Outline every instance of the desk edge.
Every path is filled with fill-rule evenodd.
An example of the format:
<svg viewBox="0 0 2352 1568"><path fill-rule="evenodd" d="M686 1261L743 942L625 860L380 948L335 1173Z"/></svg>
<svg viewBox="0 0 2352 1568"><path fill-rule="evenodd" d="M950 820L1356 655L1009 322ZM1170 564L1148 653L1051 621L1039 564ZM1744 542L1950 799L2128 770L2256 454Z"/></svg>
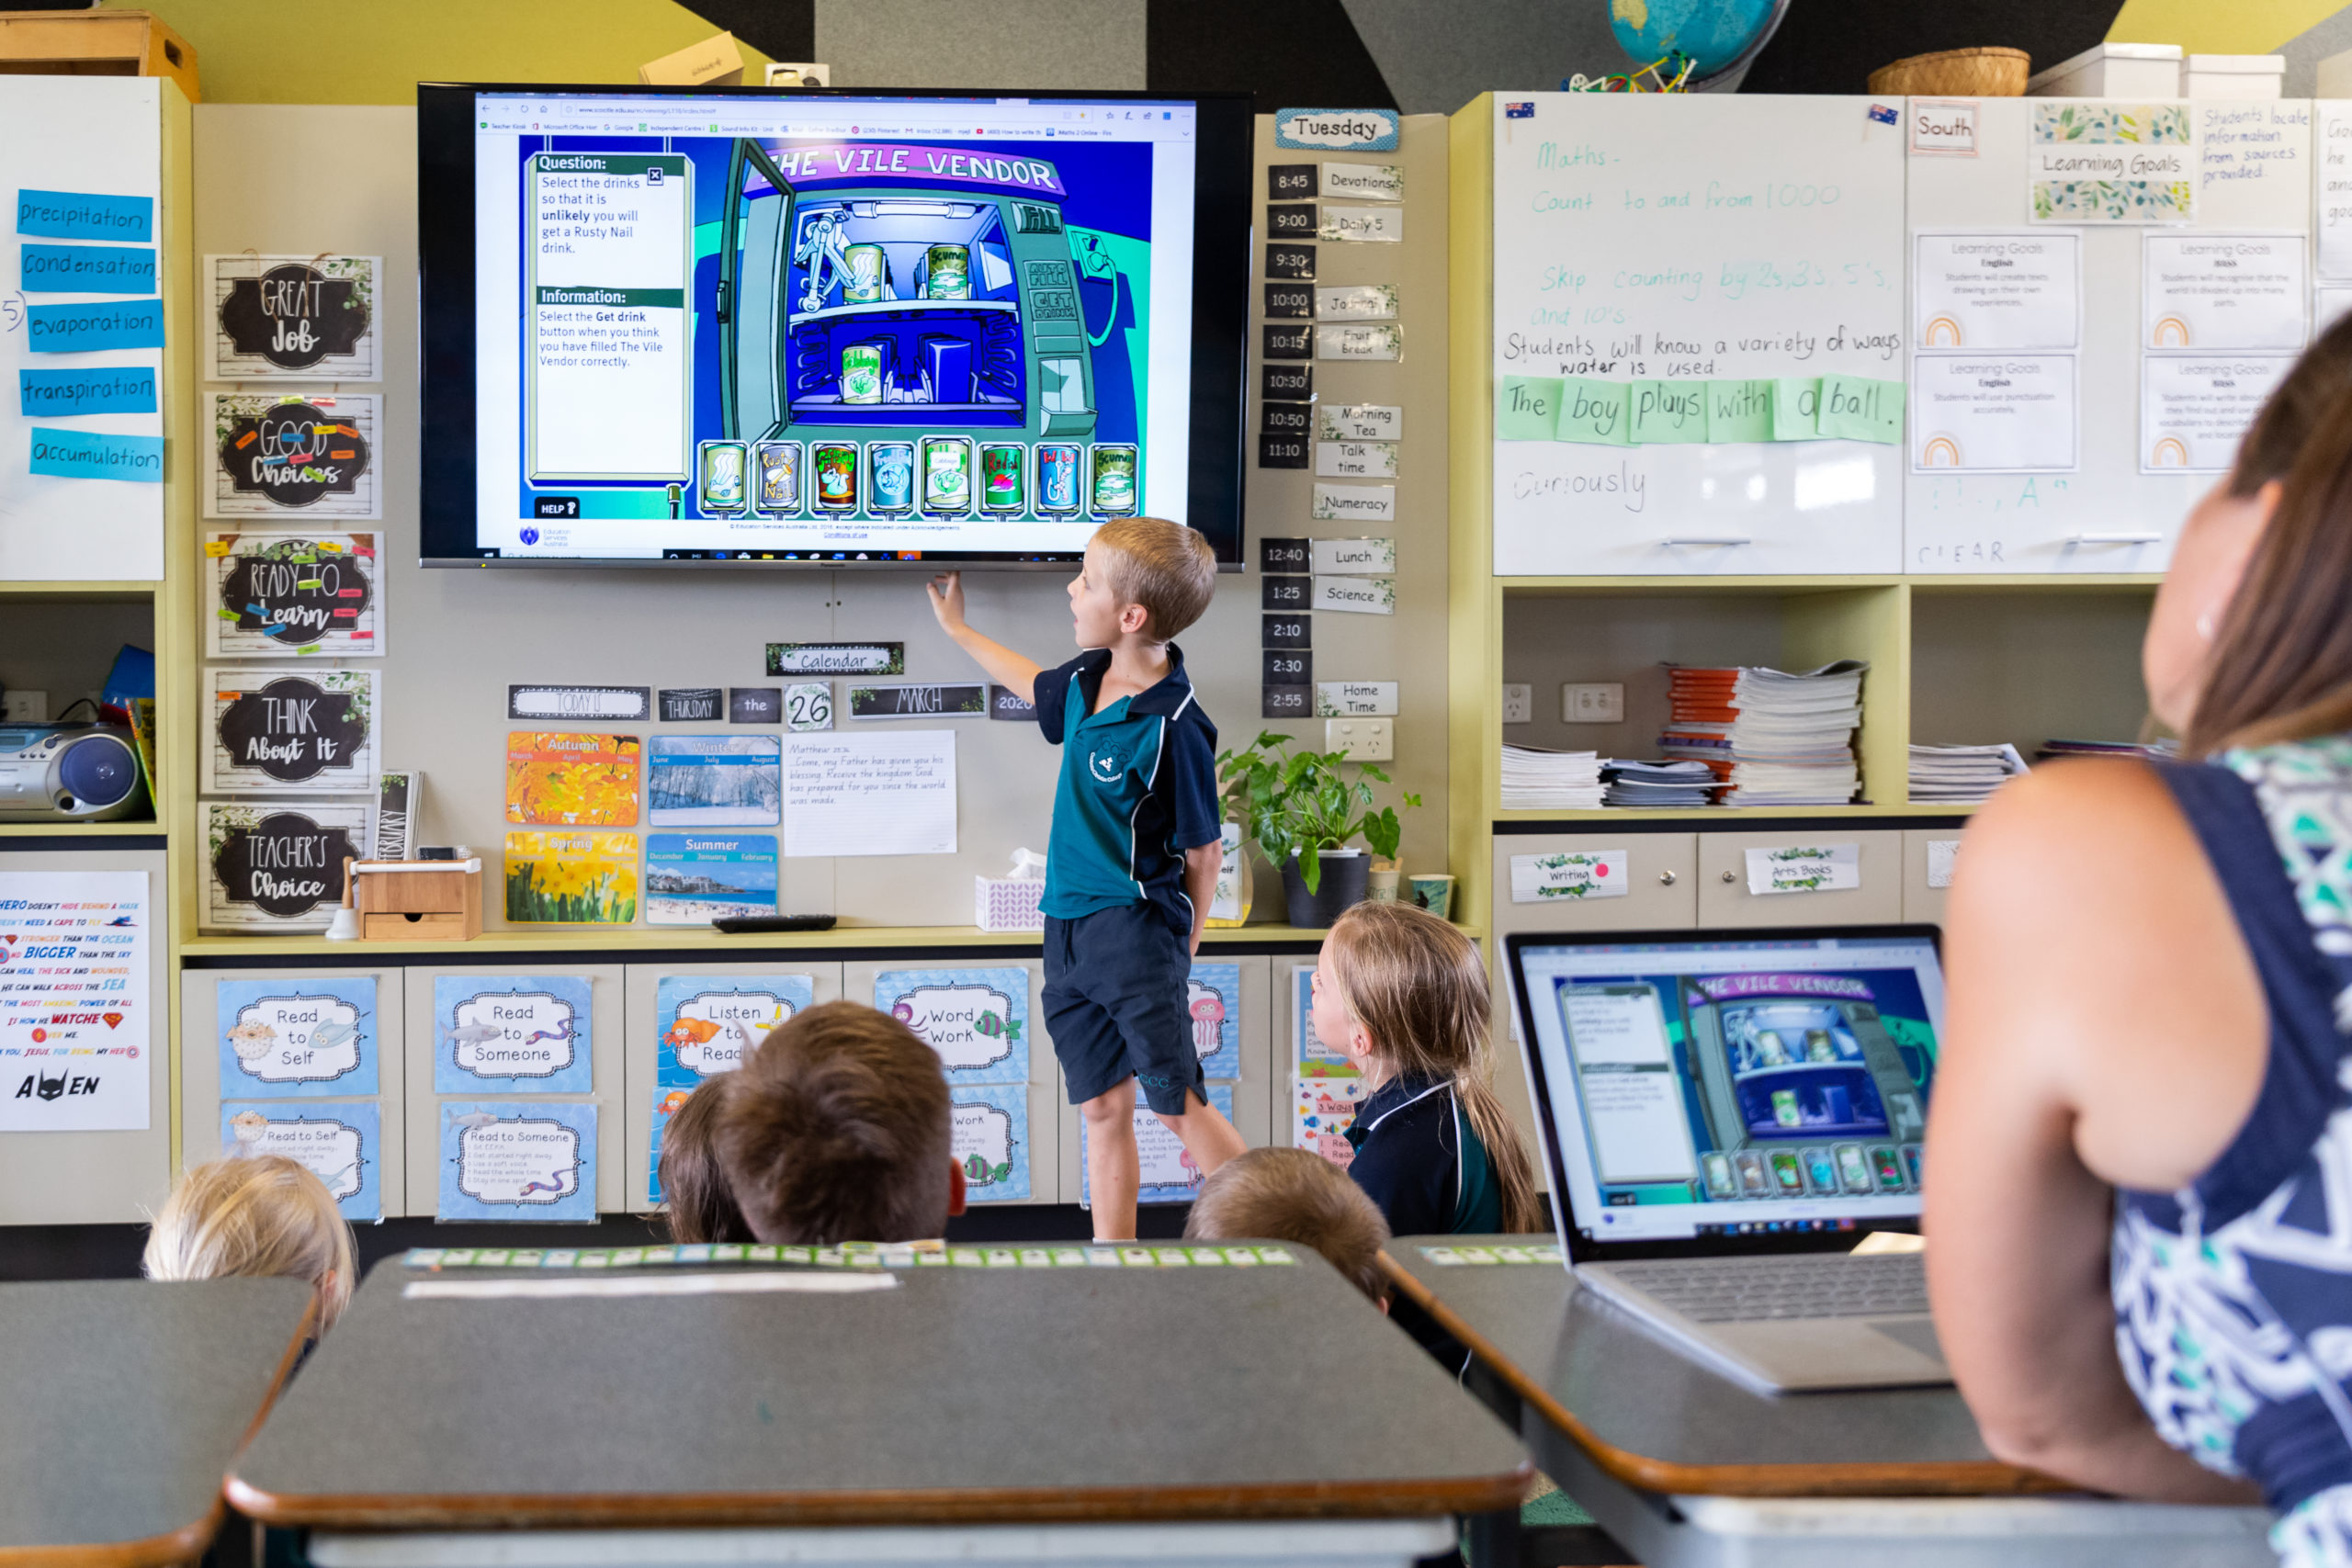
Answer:
<svg viewBox="0 0 2352 1568"><path fill-rule="evenodd" d="M1645 1492L1672 1495L1770 1496L1935 1495L2014 1494L2071 1490L2065 1483L1996 1461L1914 1463L1684 1465L1657 1460L1608 1444L1388 1252L1378 1255L1379 1267L1396 1287L1474 1352L1525 1403L1567 1437L1612 1478Z"/></svg>
<svg viewBox="0 0 2352 1568"><path fill-rule="evenodd" d="M256 1487L233 1472L226 1479L226 1495L240 1512L273 1526L386 1529L767 1525L881 1525L910 1522L974 1523L1115 1522L1215 1518L1421 1517L1517 1509L1533 1476L1532 1462L1524 1461L1509 1472L1442 1481L1405 1480L1309 1483L1286 1487L1236 1486L989 1488L735 1493L442 1495L280 1495Z"/></svg>

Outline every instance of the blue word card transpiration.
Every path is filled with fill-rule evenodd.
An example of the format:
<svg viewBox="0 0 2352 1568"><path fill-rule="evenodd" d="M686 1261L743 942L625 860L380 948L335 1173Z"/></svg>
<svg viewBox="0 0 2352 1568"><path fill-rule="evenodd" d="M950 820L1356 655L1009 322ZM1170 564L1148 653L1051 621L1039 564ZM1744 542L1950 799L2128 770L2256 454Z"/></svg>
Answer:
<svg viewBox="0 0 2352 1568"><path fill-rule="evenodd" d="M51 191L20 187L17 194L15 229L19 235L53 239L153 242L153 197Z"/></svg>
<svg viewBox="0 0 2352 1568"><path fill-rule="evenodd" d="M152 413L159 412L155 369L148 367L101 367L63 370L23 368L19 372L20 415L28 418L65 417L107 413Z"/></svg>
<svg viewBox="0 0 2352 1568"><path fill-rule="evenodd" d="M164 439L158 436L120 435L36 426L31 429L30 473L59 478L112 479L160 484L163 477Z"/></svg>

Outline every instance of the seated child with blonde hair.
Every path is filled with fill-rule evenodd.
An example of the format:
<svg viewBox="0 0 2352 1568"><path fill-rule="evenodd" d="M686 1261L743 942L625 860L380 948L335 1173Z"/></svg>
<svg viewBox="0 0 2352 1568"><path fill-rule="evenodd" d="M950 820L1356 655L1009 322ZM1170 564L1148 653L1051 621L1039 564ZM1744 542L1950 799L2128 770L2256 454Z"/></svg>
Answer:
<svg viewBox="0 0 2352 1568"><path fill-rule="evenodd" d="M323 1337L349 1302L357 1277L352 1231L321 1179L298 1162L272 1155L220 1158L189 1169L177 1181L153 1221L142 1258L142 1270L151 1280L192 1280L235 1277L286 1277L309 1282L317 1292L316 1335Z"/></svg>
<svg viewBox="0 0 2352 1568"><path fill-rule="evenodd" d="M1315 1250L1385 1312L1388 1290L1376 1260L1391 1234L1377 1207L1335 1164L1301 1148L1258 1148L1232 1158L1205 1179L1193 1201L1183 1234L1188 1241L1260 1238L1294 1242Z"/></svg>

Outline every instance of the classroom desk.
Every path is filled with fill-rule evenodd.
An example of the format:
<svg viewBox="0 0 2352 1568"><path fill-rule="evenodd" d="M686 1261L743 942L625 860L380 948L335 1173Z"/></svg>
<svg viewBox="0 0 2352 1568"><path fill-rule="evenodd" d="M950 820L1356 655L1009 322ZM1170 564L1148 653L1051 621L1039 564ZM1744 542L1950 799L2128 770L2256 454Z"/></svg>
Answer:
<svg viewBox="0 0 2352 1568"><path fill-rule="evenodd" d="M221 1476L291 1367L311 1325L314 1297L308 1285L276 1278L182 1283L119 1280L0 1285L0 1561L117 1567L190 1562L208 1546L222 1517Z"/></svg>
<svg viewBox="0 0 2352 1568"><path fill-rule="evenodd" d="M857 1293L637 1294L530 1301L417 1299L414 1287L544 1280L546 1270L418 1269L385 1261L228 1479L234 1505L270 1524L319 1527L311 1552L321 1563L466 1562L517 1549L580 1561L902 1562L1022 1557L1028 1540L1058 1541L1055 1555L1137 1561L1252 1561L1400 1563L1453 1546L1452 1515L1516 1508L1531 1472L1512 1438L1319 1258L1299 1248L1295 1263L1248 1267L912 1268L866 1271ZM605 1273L611 1288L729 1272L708 1267ZM767 1268L729 1271L820 1279L827 1270ZM519 1549L514 1527L563 1533ZM398 1540L337 1532L412 1531ZM1236 1531L1238 1519L1286 1522Z"/></svg>
<svg viewBox="0 0 2352 1568"><path fill-rule="evenodd" d="M2145 1568L2268 1568L2264 1510L2123 1504L2062 1494L2048 1479L1993 1460L1957 1391L1945 1387L1762 1395L1710 1370L1602 1299L1577 1289L1559 1262L1437 1265L1422 1249L1529 1246L1530 1236L1406 1236L1394 1241L1381 1260L1393 1283L1470 1348L1508 1392L1498 1412L1516 1421L1537 1462L1648 1568L1738 1563L1743 1568L1884 1568L1891 1561L1919 1568L1999 1562L2006 1568L2117 1562Z"/></svg>

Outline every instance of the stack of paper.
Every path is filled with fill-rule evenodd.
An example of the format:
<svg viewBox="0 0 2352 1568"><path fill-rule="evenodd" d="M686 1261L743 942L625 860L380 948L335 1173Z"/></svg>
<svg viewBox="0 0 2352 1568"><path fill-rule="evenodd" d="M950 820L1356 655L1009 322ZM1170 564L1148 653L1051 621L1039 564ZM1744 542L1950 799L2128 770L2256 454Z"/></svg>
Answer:
<svg viewBox="0 0 2352 1568"><path fill-rule="evenodd" d="M2028 770L2016 747L2005 743L1989 745L1910 745L1909 750L1909 796L1913 802L1976 803L1984 800L2005 781Z"/></svg>
<svg viewBox="0 0 2352 1568"><path fill-rule="evenodd" d="M1650 761L1613 759L1602 763L1601 775L1606 787L1603 805L1621 807L1692 807L1708 806L1715 778L1705 762L1695 761Z"/></svg>
<svg viewBox="0 0 2352 1568"><path fill-rule="evenodd" d="M1866 663L1843 660L1804 673L1749 667L1719 669L1670 666L1670 717L1659 747L1671 759L1702 761L1725 786L1720 803L1734 806L1818 806L1849 804L1860 786L1850 739L1860 719L1860 688Z"/></svg>
<svg viewBox="0 0 2352 1568"><path fill-rule="evenodd" d="M2177 742L2169 740L2147 744L2127 742L2052 739L2037 749L2035 762L2070 756L2123 758L2165 758L2177 755Z"/></svg>
<svg viewBox="0 0 2352 1568"><path fill-rule="evenodd" d="M1506 809L1590 809L1602 805L1599 754L1593 751L1563 751L1506 744L1502 749L1500 777L1500 806Z"/></svg>

